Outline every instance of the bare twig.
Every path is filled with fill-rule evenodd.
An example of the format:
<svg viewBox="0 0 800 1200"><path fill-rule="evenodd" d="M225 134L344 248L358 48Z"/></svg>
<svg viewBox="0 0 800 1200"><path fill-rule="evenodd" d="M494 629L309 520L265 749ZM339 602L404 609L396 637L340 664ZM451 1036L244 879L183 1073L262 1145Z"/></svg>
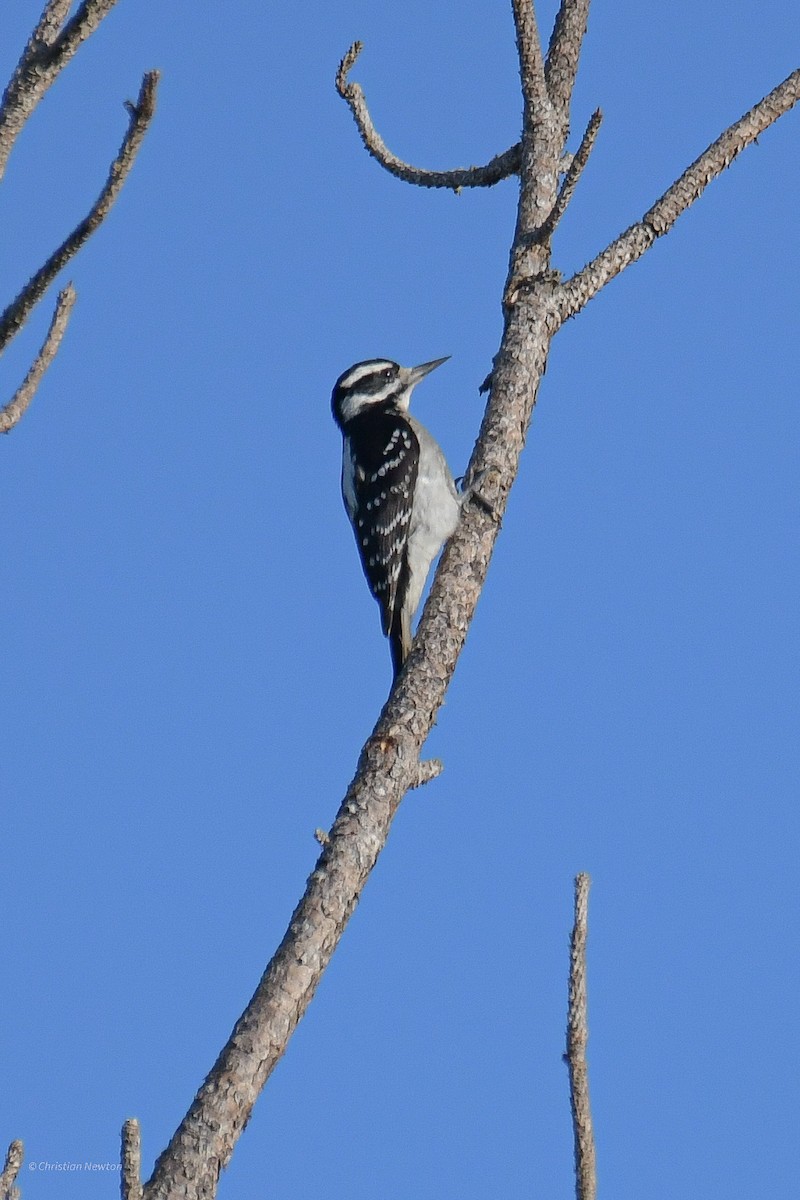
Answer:
<svg viewBox="0 0 800 1200"><path fill-rule="evenodd" d="M89 37L118 0L83 0L70 21L61 28L71 6L66 0L49 0L11 78L0 103L0 179L3 176L10 152L23 126L45 93L85 39Z"/></svg>
<svg viewBox="0 0 800 1200"><path fill-rule="evenodd" d="M588 932L588 899L590 880L588 874L579 874L575 880L574 921L571 942L567 1037L567 1061L569 1072L574 1145L577 1200L596 1200L596 1171L595 1148L590 1103L586 1049L588 1041L586 964L586 948Z"/></svg>
<svg viewBox="0 0 800 1200"><path fill-rule="evenodd" d="M118 155L111 166L106 184L97 200L88 214L28 282L0 318L0 353L4 349L21 328L34 308L56 276L106 218L123 185L132 166L155 111L155 102L159 72L151 71L144 76L136 106L129 107L130 123Z"/></svg>
<svg viewBox="0 0 800 1200"><path fill-rule="evenodd" d="M48 0L39 21L32 34L28 44L39 43L46 48L52 46L58 36L71 8L71 0Z"/></svg>
<svg viewBox="0 0 800 1200"><path fill-rule="evenodd" d="M444 766L440 759L430 759L422 761L418 764L418 772L416 780L412 782L411 787L416 788L420 787L433 780L443 773Z"/></svg>
<svg viewBox="0 0 800 1200"><path fill-rule="evenodd" d="M120 1183L122 1200L142 1200L141 1167L141 1140L139 1122L134 1119L128 1119L123 1124L121 1134L121 1179Z"/></svg>
<svg viewBox="0 0 800 1200"><path fill-rule="evenodd" d="M524 102L523 129L544 124L550 110L550 103L546 85L544 64L534 8L532 0L512 0L522 89Z"/></svg>
<svg viewBox="0 0 800 1200"><path fill-rule="evenodd" d="M563 146L556 146L555 134L558 128L546 87L542 49L532 0L512 0L523 103L523 130L520 172L520 191L510 268L504 295L504 305L508 303L533 281L544 277L548 273L550 264L550 241L537 236L556 200L558 185L558 164Z"/></svg>
<svg viewBox="0 0 800 1200"><path fill-rule="evenodd" d="M6 406L0 410L0 433L8 433L17 423L28 407L47 369L52 362L60 346L76 297L75 289L69 284L59 294L49 329L40 351L22 383L15 394Z"/></svg>
<svg viewBox="0 0 800 1200"><path fill-rule="evenodd" d="M16 1140L11 1142L7 1152L3 1169L0 1175L0 1200L18 1200L19 1192L14 1184L23 1161L24 1147L22 1141Z"/></svg>
<svg viewBox="0 0 800 1200"><path fill-rule="evenodd" d="M578 149L572 158L567 169L554 206L543 227L541 236L550 237L562 218L570 201L593 148L603 117L601 110L597 109L591 116Z"/></svg>
<svg viewBox="0 0 800 1200"><path fill-rule="evenodd" d="M560 313L564 319L577 313L589 300L626 267L637 260L657 239L669 230L677 219L703 192L708 184L730 165L736 156L800 99L800 70L797 70L729 128L703 152L644 216L641 221L633 225L585 267L562 286L557 301Z"/></svg>
<svg viewBox="0 0 800 1200"><path fill-rule="evenodd" d="M519 172L520 144L516 144L484 165L443 171L436 171L415 167L404 162L391 152L378 133L371 119L362 88L348 79L348 74L364 46L359 40L351 45L339 66L335 80L337 91L349 106L366 149L386 170L405 182L424 187L458 190L465 188L491 186Z"/></svg>
<svg viewBox="0 0 800 1200"><path fill-rule="evenodd" d="M551 38L545 66L545 76L549 95L561 127L562 149L568 133L571 98L577 72L581 46L587 27L589 0L562 0Z"/></svg>

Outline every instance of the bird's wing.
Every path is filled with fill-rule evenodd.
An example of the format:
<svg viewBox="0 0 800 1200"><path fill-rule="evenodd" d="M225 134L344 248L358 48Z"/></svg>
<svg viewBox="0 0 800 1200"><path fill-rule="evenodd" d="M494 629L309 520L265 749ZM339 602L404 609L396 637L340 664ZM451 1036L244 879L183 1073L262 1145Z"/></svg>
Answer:
<svg viewBox="0 0 800 1200"><path fill-rule="evenodd" d="M405 416L398 412L386 412L378 421L373 414L368 422L353 421L348 429L342 484L344 500L353 525L363 569L370 589L380 606L384 636L388 635L394 615L402 606L407 584L406 550L413 497L419 462L419 444L416 434Z"/></svg>

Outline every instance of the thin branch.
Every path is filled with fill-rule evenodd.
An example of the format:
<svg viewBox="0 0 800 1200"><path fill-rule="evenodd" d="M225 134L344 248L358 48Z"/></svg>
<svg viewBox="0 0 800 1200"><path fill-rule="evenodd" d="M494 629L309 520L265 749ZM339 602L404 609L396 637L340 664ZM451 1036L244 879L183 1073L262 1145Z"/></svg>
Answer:
<svg viewBox="0 0 800 1200"><path fill-rule="evenodd" d="M363 143L368 152L389 172L405 182L423 187L452 189L456 192L463 188L491 186L510 176L518 173L520 161L520 144L516 144L483 166L459 168L448 171L436 171L415 167L398 158L385 144L374 126L360 85L349 81L348 75L363 47L363 43L355 41L340 62L335 81L336 90L348 105L358 128Z"/></svg>
<svg viewBox="0 0 800 1200"><path fill-rule="evenodd" d="M37 42L44 46L52 46L58 36L71 8L71 0L49 0L29 41L29 45Z"/></svg>
<svg viewBox="0 0 800 1200"><path fill-rule="evenodd" d="M91 35L116 4L118 0L82 0L73 16L67 23L54 43L50 59L59 61L59 70L73 56L79 45Z"/></svg>
<svg viewBox="0 0 800 1200"><path fill-rule="evenodd" d="M37 356L19 388L6 406L0 410L0 433L8 433L18 422L28 407L46 371L55 357L65 332L76 297L75 289L69 284L59 294L49 329L44 342Z"/></svg>
<svg viewBox="0 0 800 1200"><path fill-rule="evenodd" d="M430 759L419 762L417 778L411 784L411 788L418 788L430 782L443 773L444 766L440 759Z"/></svg>
<svg viewBox="0 0 800 1200"><path fill-rule="evenodd" d="M596 1200L596 1169L595 1148L591 1113L586 1049L588 1041L586 964L586 948L588 932L588 897L591 878L586 874L579 874L575 880L574 921L571 941L566 1061L568 1062L574 1145L577 1200Z"/></svg>
<svg viewBox="0 0 800 1200"><path fill-rule="evenodd" d="M123 1124L121 1134L121 1200L142 1200L141 1167L141 1140L139 1122L135 1119L128 1119Z"/></svg>
<svg viewBox="0 0 800 1200"><path fill-rule="evenodd" d="M21 130L39 102L83 41L89 37L114 6L117 0L83 0L72 19L61 29L62 23L69 11L70 5L66 0L49 0L11 78L0 103L0 180L4 174L9 155Z"/></svg>
<svg viewBox="0 0 800 1200"><path fill-rule="evenodd" d="M542 229L542 236L551 237L564 214L591 153L603 118L602 110L598 109L591 116L578 149L574 155L567 169L554 206Z"/></svg>
<svg viewBox="0 0 800 1200"><path fill-rule="evenodd" d="M796 70L729 128L703 152L644 216L641 221L633 225L577 274L561 286L557 301L563 320L574 315L613 278L642 255L657 238L668 232L677 219L703 192L709 183L726 169L741 151L755 141L762 132L793 107L800 97L800 70Z"/></svg>
<svg viewBox="0 0 800 1200"><path fill-rule="evenodd" d="M550 104L545 79L545 70L533 0L512 0L524 106L523 130L531 128L544 122L550 109Z"/></svg>
<svg viewBox="0 0 800 1200"><path fill-rule="evenodd" d="M564 142L568 133L570 104L577 71L582 43L587 27L589 0L562 0L552 33L545 66L545 75L548 93L562 125Z"/></svg>
<svg viewBox="0 0 800 1200"><path fill-rule="evenodd" d="M0 1200L17 1200L19 1192L14 1184L23 1161L24 1147L22 1141L16 1140L9 1145L2 1173L0 1173Z"/></svg>
<svg viewBox="0 0 800 1200"><path fill-rule="evenodd" d="M538 232L555 204L558 186L558 165L563 147L556 144L557 124L547 91L541 44L532 0L512 0L523 102L520 177L520 191L509 275L504 295L517 294L520 287L527 287L531 280L543 277L549 270L550 247L548 240L539 237Z"/></svg>
<svg viewBox="0 0 800 1200"><path fill-rule="evenodd" d="M118 155L111 166L106 184L97 200L88 214L29 281L0 317L0 353L17 333L56 276L106 218L129 173L154 114L159 72L151 71L144 76L136 106L129 106L130 123Z"/></svg>

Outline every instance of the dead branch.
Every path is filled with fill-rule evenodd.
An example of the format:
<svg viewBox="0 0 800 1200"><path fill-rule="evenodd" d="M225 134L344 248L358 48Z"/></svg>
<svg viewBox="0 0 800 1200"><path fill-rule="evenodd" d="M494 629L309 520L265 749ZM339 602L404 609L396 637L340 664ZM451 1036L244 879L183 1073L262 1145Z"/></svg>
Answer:
<svg viewBox="0 0 800 1200"><path fill-rule="evenodd" d="M524 107L523 112L523 128L544 124L549 113L550 103L546 85L544 63L534 7L530 0L512 0Z"/></svg>
<svg viewBox="0 0 800 1200"><path fill-rule="evenodd" d="M124 1122L121 1132L121 1200L142 1200L141 1167L141 1144L140 1129L138 1121L134 1119L129 1119Z"/></svg>
<svg viewBox="0 0 800 1200"><path fill-rule="evenodd" d="M520 459L552 339L568 315L588 300L590 282L560 286L550 267L550 241L536 237L556 203L564 131L563 114L556 112L547 92L541 50L530 0L513 0L525 111L520 162L520 199L504 308L504 332L492 371L490 396L466 477L481 478L482 504L470 504L443 554L409 658L359 758L357 770L329 833L320 838L324 846L284 936L251 1000L144 1188L145 1200L209 1200L267 1078L283 1054L294 1029L309 1004L387 838L394 815L406 792L420 780L420 754L450 682L478 601ZM584 24L580 0L564 0L550 55L553 93L564 96L562 80L573 72ZM353 95L345 78L359 49L357 43L341 66L337 86L353 111ZM356 115L367 149L382 161L382 151L369 141ZM762 129L789 106L774 103Z"/></svg>
<svg viewBox="0 0 800 1200"><path fill-rule="evenodd" d="M41 17L29 40L0 102L0 180L4 174L9 155L22 128L41 99L84 40L88 38L114 6L117 0L83 0L70 21L61 28L71 6L68 0L48 0Z"/></svg>
<svg viewBox="0 0 800 1200"><path fill-rule="evenodd" d="M129 173L154 114L159 72L151 71L144 76L137 102L129 107L129 126L117 156L111 165L106 183L88 214L32 277L0 317L0 353L5 348L24 324L33 309L58 274L106 218Z"/></svg>
<svg viewBox="0 0 800 1200"><path fill-rule="evenodd" d="M668 232L677 219L702 193L711 181L733 162L736 156L797 102L800 97L800 70L796 70L736 122L723 132L685 171L639 222L630 227L585 267L562 286L557 301L562 320L574 315L613 278L642 255L657 238Z"/></svg>
<svg viewBox="0 0 800 1200"><path fill-rule="evenodd" d="M151 70L144 76L136 104L128 103L129 125L118 154L111 165L106 183L88 214L31 278L0 317L0 354L20 330L57 275L106 219L132 167L154 114L159 73ZM10 402L0 413L0 432L7 432L15 425L29 404L44 373L58 350L76 294L70 287L61 293L46 341L20 388ZM82 13L80 8L67 28L67 31ZM40 22L40 28L49 12L49 6ZM72 37L80 39L77 31Z"/></svg>
<svg viewBox="0 0 800 1200"><path fill-rule="evenodd" d="M22 383L15 394L6 406L0 410L0 433L8 433L18 422L30 403L47 369L55 357L67 326L76 295L74 288L70 284L59 293L56 306L46 338L35 360Z"/></svg>
<svg viewBox="0 0 800 1200"><path fill-rule="evenodd" d="M594 1138L590 1102L586 1049L588 1042L588 1003L586 973L586 948L588 932L588 900L590 877L580 873L575 879L574 922L571 941L566 1061L569 1071L571 1108L574 1137L575 1171L577 1200L596 1200L596 1166Z"/></svg>
<svg viewBox="0 0 800 1200"><path fill-rule="evenodd" d="M440 759L432 759L423 761L418 764L418 772L416 780L411 784L412 788L419 788L430 782L439 776L444 771L444 766Z"/></svg>
<svg viewBox="0 0 800 1200"><path fill-rule="evenodd" d="M582 43L586 31L588 19L589 0L562 0L552 33L545 66L545 77L549 96L559 120L562 139L562 149L568 135L571 98L576 77Z"/></svg>
<svg viewBox="0 0 800 1200"><path fill-rule="evenodd" d="M421 187L448 188L457 192L463 188L491 186L519 171L520 155L520 143L515 144L484 166L452 169L448 171L436 171L415 167L401 160L389 150L374 126L360 85L349 81L348 75L363 47L363 43L357 41L352 44L339 65L335 82L337 92L348 104L366 149L387 171L404 181Z"/></svg>
<svg viewBox="0 0 800 1200"><path fill-rule="evenodd" d="M24 1147L22 1141L16 1140L9 1145L2 1173L0 1173L0 1200L19 1200L19 1191L15 1186L15 1182L23 1161Z"/></svg>
<svg viewBox="0 0 800 1200"><path fill-rule="evenodd" d="M554 206L544 225L540 236L547 238L551 237L564 214L591 153L603 118L601 110L597 108L590 119L578 149L572 157L566 172Z"/></svg>
<svg viewBox="0 0 800 1200"><path fill-rule="evenodd" d="M511 264L504 292L504 305L532 280L542 277L549 269L550 246L536 236L556 203L559 165L563 145L556 150L555 135L557 128L545 81L544 62L532 0L512 0L523 103L523 129L520 171L520 189L515 230L511 250Z"/></svg>

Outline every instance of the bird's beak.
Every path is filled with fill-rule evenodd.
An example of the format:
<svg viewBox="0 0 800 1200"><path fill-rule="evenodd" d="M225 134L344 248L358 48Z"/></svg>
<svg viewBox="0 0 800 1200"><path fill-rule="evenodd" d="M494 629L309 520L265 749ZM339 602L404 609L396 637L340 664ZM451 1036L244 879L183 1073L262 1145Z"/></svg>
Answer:
<svg viewBox="0 0 800 1200"><path fill-rule="evenodd" d="M425 376L444 363L449 360L450 356L445 357L430 361L408 369L407 381L411 387L415 386Z"/></svg>

